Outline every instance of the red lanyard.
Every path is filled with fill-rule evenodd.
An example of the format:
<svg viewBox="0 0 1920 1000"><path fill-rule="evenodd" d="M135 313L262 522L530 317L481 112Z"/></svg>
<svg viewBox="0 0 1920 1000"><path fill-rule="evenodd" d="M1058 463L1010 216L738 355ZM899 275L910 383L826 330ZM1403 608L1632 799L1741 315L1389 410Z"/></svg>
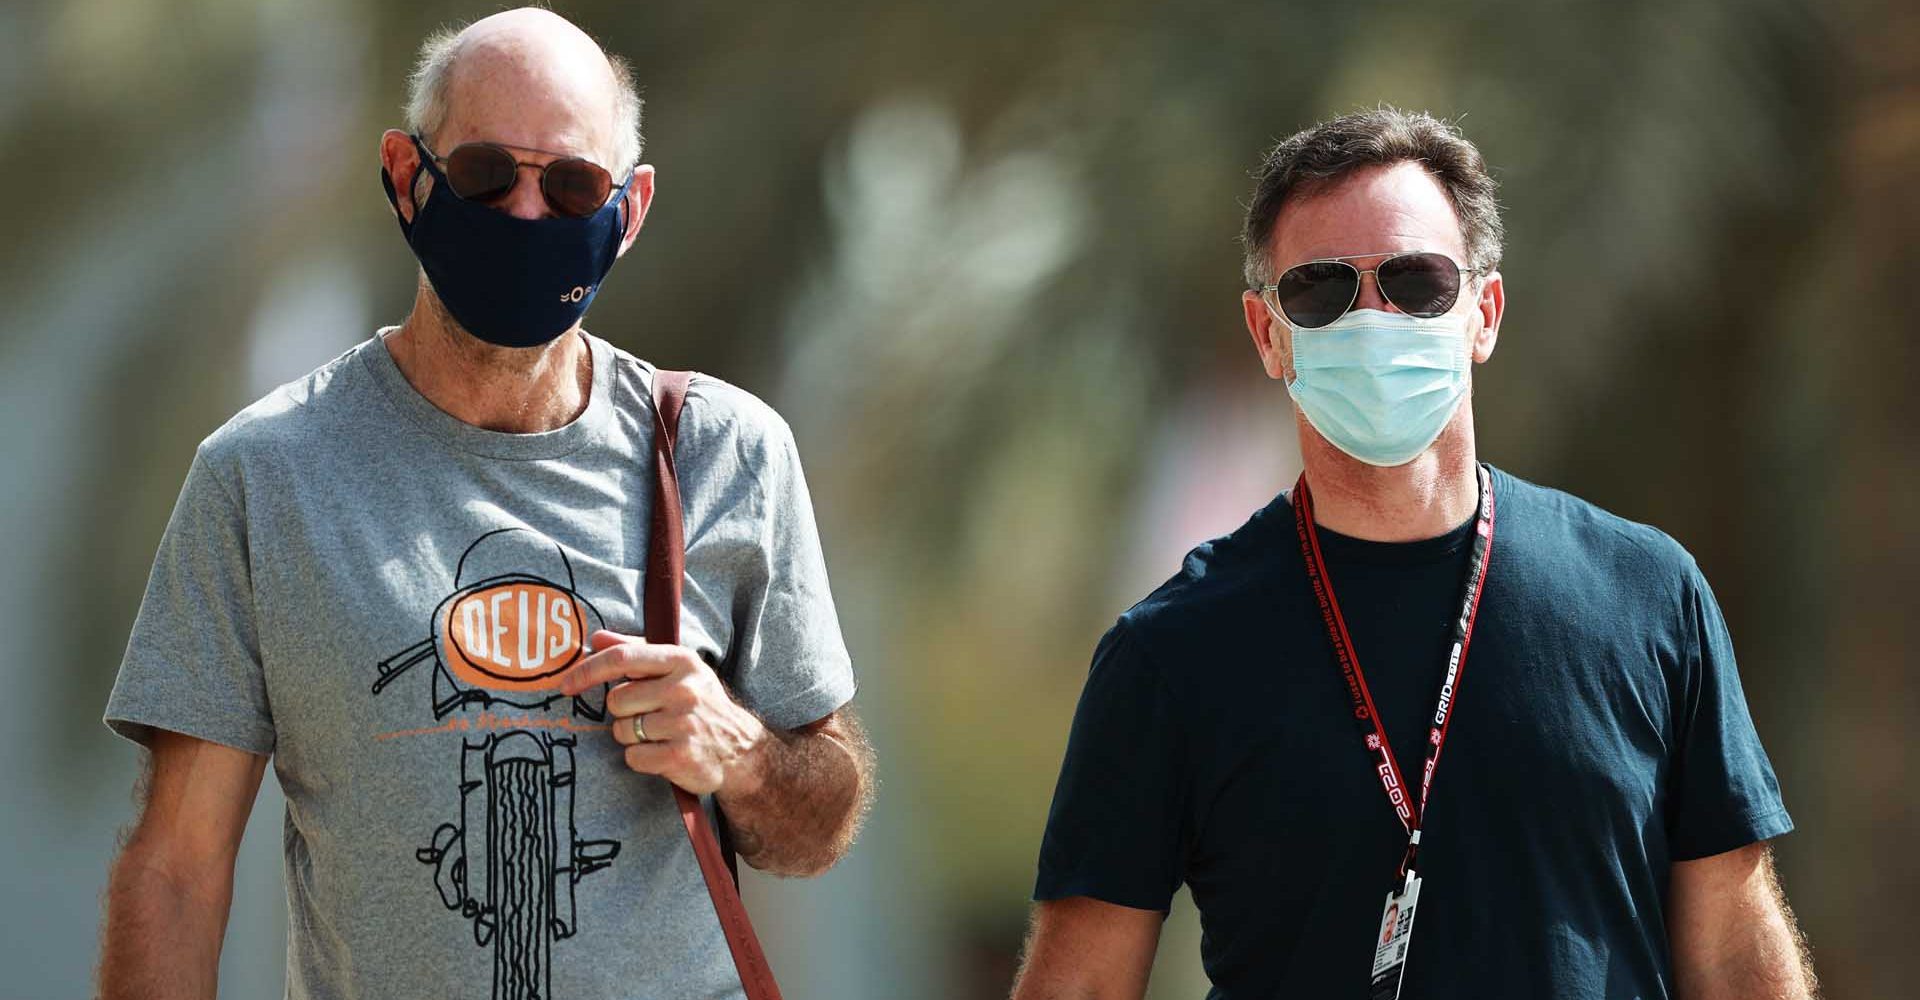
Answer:
<svg viewBox="0 0 1920 1000"><path fill-rule="evenodd" d="M1348 689L1353 714L1368 752L1376 758L1376 770L1387 797L1410 840L1398 873L1404 878L1414 865L1434 773L1447 737L1460 686L1481 593L1484 588L1494 530L1494 499L1488 469L1477 466L1480 493L1472 552L1461 599L1461 611L1453 626L1447 664L1431 720L1417 810L1409 799L1406 784L1373 701L1324 562L1305 473L1300 477L1293 494L1296 523L1307 572L1320 608L1339 669Z"/></svg>

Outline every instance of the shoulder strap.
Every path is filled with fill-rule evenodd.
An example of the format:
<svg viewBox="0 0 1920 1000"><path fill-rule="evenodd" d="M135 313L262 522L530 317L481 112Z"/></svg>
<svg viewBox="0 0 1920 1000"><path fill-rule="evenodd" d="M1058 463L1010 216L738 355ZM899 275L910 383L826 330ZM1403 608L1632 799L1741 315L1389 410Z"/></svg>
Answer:
<svg viewBox="0 0 1920 1000"><path fill-rule="evenodd" d="M655 431L653 448L655 487L644 594L644 622L646 637L652 642L678 643L685 556L683 513L674 460L678 424L691 379L691 372L656 370L653 382ZM781 1000L781 995L741 899L727 859L706 812L697 796L674 786L676 801L748 1000Z"/></svg>

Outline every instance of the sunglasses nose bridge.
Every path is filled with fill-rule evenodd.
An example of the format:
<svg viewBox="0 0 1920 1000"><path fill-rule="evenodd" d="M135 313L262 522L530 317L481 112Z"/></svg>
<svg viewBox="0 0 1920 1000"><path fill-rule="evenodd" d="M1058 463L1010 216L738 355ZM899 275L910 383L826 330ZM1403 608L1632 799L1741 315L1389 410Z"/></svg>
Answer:
<svg viewBox="0 0 1920 1000"><path fill-rule="evenodd" d="M535 163L515 162L514 183L495 205L498 209L517 218L533 220L550 217L554 214L541 190L540 175L544 166ZM535 176L530 178L525 176L525 170L534 170Z"/></svg>
<svg viewBox="0 0 1920 1000"><path fill-rule="evenodd" d="M1353 303L1349 309L1372 309L1378 311L1399 311L1388 298L1380 286L1376 268L1356 269L1358 273L1358 285Z"/></svg>

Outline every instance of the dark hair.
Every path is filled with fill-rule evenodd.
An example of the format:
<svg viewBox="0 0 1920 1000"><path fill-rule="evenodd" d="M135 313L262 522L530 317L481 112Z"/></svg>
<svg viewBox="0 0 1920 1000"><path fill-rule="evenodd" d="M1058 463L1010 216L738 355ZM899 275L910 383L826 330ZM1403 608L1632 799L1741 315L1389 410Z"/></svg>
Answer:
<svg viewBox="0 0 1920 1000"><path fill-rule="evenodd" d="M1256 288L1272 280L1271 245L1275 223L1287 198L1310 187L1348 175L1359 168L1410 161L1421 163L1441 184L1460 224L1468 259L1462 266L1492 269L1500 263L1503 229L1494 193L1496 185L1478 149L1455 125L1422 112L1409 112L1385 105L1374 109L1341 116L1296 133L1271 148L1257 171L1254 195L1246 215L1242 237L1245 253L1243 269L1249 287Z"/></svg>

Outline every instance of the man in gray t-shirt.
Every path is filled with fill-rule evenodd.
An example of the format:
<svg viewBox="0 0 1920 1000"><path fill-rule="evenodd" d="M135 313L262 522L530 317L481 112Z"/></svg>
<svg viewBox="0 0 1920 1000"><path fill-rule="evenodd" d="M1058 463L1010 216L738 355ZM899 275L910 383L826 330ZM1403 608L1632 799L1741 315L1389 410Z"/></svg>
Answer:
<svg viewBox="0 0 1920 1000"><path fill-rule="evenodd" d="M639 641L652 496L653 368L581 329L579 320L608 266L635 239L651 195L652 168L638 165L637 105L625 70L570 24L546 11L512 11L427 42L409 110L413 135L389 131L382 144L383 169L423 276L411 316L244 410L201 443L166 531L105 717L112 730L149 748L143 812L111 877L101 978L104 997L211 996L240 833L268 759L287 795L284 844L290 918L289 993L292 997L737 998L742 989L668 783L702 795L727 818L747 863L783 874L818 874L847 850L868 794L871 759L848 705L855 687L793 438L778 414L746 392L703 375L692 382L676 443L687 549L680 644ZM499 154L546 170L501 169L486 191L483 155ZM547 295L556 280L584 294Z"/></svg>

